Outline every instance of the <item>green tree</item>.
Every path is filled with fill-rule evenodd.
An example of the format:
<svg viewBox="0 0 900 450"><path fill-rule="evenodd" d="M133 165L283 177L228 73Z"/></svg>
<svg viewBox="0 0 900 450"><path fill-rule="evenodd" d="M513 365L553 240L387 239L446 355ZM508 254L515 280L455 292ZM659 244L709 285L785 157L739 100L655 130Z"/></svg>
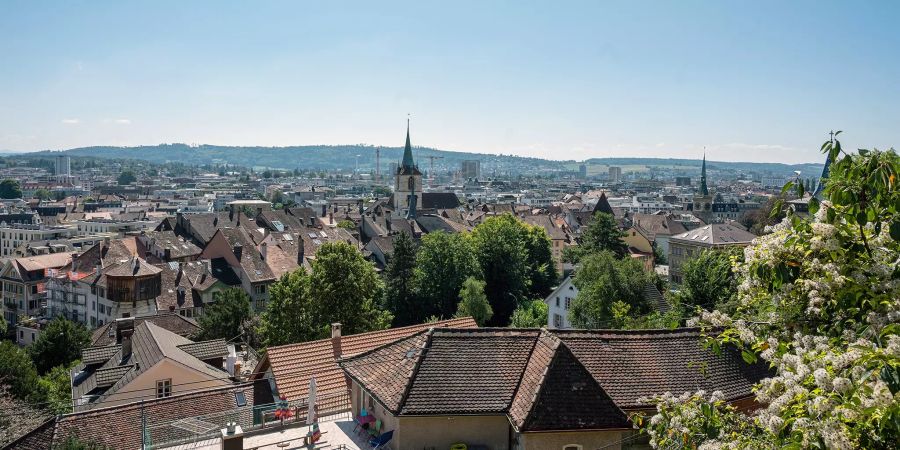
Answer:
<svg viewBox="0 0 900 450"><path fill-rule="evenodd" d="M56 366L47 373L39 378L38 383L38 387L46 403L45 408L57 415L72 411L71 382L70 375L70 370L79 363L76 361L68 366Z"/></svg>
<svg viewBox="0 0 900 450"><path fill-rule="evenodd" d="M464 317L471 316L479 326L485 325L494 313L484 291L486 283L474 277L471 277L466 279L459 293L460 300L456 314L457 317Z"/></svg>
<svg viewBox="0 0 900 450"><path fill-rule="evenodd" d="M57 317L52 320L41 332L35 342L28 348L28 352L38 372L42 374L46 373L56 366L67 366L80 358L82 349L90 344L90 333L83 324L66 319L62 317Z"/></svg>
<svg viewBox="0 0 900 450"><path fill-rule="evenodd" d="M250 298L241 288L230 288L220 292L214 301L204 306L203 313L197 320L201 330L195 338L199 340L223 339L230 340L242 334L242 326L251 316Z"/></svg>
<svg viewBox="0 0 900 450"><path fill-rule="evenodd" d="M356 224L351 220L346 219L341 221L337 224L337 227L352 231L356 229Z"/></svg>
<svg viewBox="0 0 900 450"><path fill-rule="evenodd" d="M541 300L536 299L521 305L513 312L510 327L519 328L540 328L548 326L548 305Z"/></svg>
<svg viewBox="0 0 900 450"><path fill-rule="evenodd" d="M446 318L452 317L456 311L458 302L458 294L465 280L470 277L481 277L481 270L471 241L465 234L440 231L424 235L420 242L416 258L415 278L421 300L427 315L434 315Z"/></svg>
<svg viewBox="0 0 900 450"><path fill-rule="evenodd" d="M526 247L526 229L518 219L508 213L503 215L489 218L477 226L471 234L476 256L481 267L483 278L487 285L485 291L494 313L489 325L494 326L504 326L508 324L512 313L519 304L529 297L530 281L529 277L531 269L528 259L529 253Z"/></svg>
<svg viewBox="0 0 900 450"><path fill-rule="evenodd" d="M22 192L18 181L11 179L4 179L0 184L0 198L5 199L15 199L22 198Z"/></svg>
<svg viewBox="0 0 900 450"><path fill-rule="evenodd" d="M587 255L604 251L611 251L618 257L623 257L627 252L627 247L623 240L625 233L619 228L613 215L602 212L596 212L583 232L578 246L570 247L565 250L565 258L571 262L577 262L583 257Z"/></svg>
<svg viewBox="0 0 900 450"><path fill-rule="evenodd" d="M310 287L318 321L321 326L320 337L328 336L329 324L336 322L341 322L345 333L354 334L387 328L391 324L392 317L390 313L379 309L377 305L383 294L383 284L372 263L364 259L361 253L354 247L342 241L325 243L319 248L312 266L310 277Z"/></svg>
<svg viewBox="0 0 900 450"><path fill-rule="evenodd" d="M27 352L10 341L2 340L0 344L0 383L8 387L11 394L18 399L32 401L41 401L42 397L38 388L38 374L34 364Z"/></svg>
<svg viewBox="0 0 900 450"><path fill-rule="evenodd" d="M393 251L390 256L385 272L385 282L386 286L384 301L385 308L392 313L394 317L393 322L394 326L402 326L420 323L431 313L422 304L418 296L414 277L415 273L416 251L415 246L409 234L402 232L393 239Z"/></svg>
<svg viewBox="0 0 900 450"><path fill-rule="evenodd" d="M552 254L552 242L545 228L523 224L525 228L525 242L528 259L530 298L543 298L550 294L558 281L558 275Z"/></svg>
<svg viewBox="0 0 900 450"><path fill-rule="evenodd" d="M730 250L708 250L701 252L695 257L686 261L682 267L682 280L677 297L682 305L692 310L698 306L707 309L717 309L729 312L733 312L735 305L733 305L737 291L737 283L733 268L734 263L742 259L742 249L732 249Z"/></svg>
<svg viewBox="0 0 900 450"><path fill-rule="evenodd" d="M269 299L266 305L266 309L260 318L258 331L263 343L266 347L313 340L319 337L321 330L321 324L317 322L316 311L309 290L309 276L303 268L285 274L269 288Z"/></svg>
<svg viewBox="0 0 900 450"><path fill-rule="evenodd" d="M40 200L44 201L49 200L53 197L52 193L48 190L43 188L35 191L33 197Z"/></svg>
<svg viewBox="0 0 900 450"><path fill-rule="evenodd" d="M96 442L92 440L86 440L79 437L74 433L71 433L63 440L52 447L52 450L109 450L108 446Z"/></svg>
<svg viewBox="0 0 900 450"><path fill-rule="evenodd" d="M650 436L653 448L842 448L895 449L900 441L900 313L900 287L896 262L900 257L900 193L897 187L900 159L895 151L860 150L848 153L833 136L822 147L830 163L830 174L821 197L811 197L808 204L812 218L791 213L768 234L758 238L744 251L745 260L735 265L740 306L731 316L720 311L704 311L691 323L706 331L702 343L715 352L735 351L747 362L759 360L774 371L754 388L754 401L761 407L748 411L735 408L718 395L701 392L681 397L665 396L656 398L656 415L648 421L636 416L634 423ZM784 187L784 193L799 186L799 180ZM777 204L772 212L778 213L782 206Z"/></svg>
<svg viewBox="0 0 900 450"><path fill-rule="evenodd" d="M135 174L132 170L124 170L118 175L117 181L119 185L128 185L133 183L137 181L137 178Z"/></svg>
<svg viewBox="0 0 900 450"><path fill-rule="evenodd" d="M618 301L626 305L631 314L640 315L649 312L650 306L644 295L644 287L651 281L639 262L633 259L618 259L611 251L602 251L587 256L582 259L573 281L579 292L571 304L570 316L572 324L578 328L602 328L609 325L615 317L614 306ZM621 312L623 306L619 305L615 307Z"/></svg>

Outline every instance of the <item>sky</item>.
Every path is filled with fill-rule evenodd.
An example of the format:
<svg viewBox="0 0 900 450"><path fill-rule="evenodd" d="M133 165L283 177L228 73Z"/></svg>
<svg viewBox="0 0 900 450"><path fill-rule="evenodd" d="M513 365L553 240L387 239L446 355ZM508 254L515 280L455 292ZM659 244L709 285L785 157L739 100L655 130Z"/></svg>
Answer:
<svg viewBox="0 0 900 450"><path fill-rule="evenodd" d="M203 144L276 146L330 144L403 145L407 116L411 118L413 144L441 149L580 160L595 157L700 157L704 149L711 161L820 162L819 148L830 130L841 130L844 148L900 148L900 34L896 31L900 2L764 1L444 1L251 1L4 1L0 2L0 150L27 151L99 145L146 145L177 142Z"/></svg>

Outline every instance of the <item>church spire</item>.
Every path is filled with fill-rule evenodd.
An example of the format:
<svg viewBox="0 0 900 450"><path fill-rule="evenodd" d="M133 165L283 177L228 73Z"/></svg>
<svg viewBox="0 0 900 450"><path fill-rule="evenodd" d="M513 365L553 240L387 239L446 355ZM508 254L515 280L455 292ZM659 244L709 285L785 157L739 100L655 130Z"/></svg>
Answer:
<svg viewBox="0 0 900 450"><path fill-rule="evenodd" d="M411 171L415 166L412 154L409 127L409 117L408 120L407 133L405 147L402 162L402 168Z"/></svg>
<svg viewBox="0 0 900 450"><path fill-rule="evenodd" d="M700 186L700 193L704 196L708 196L709 192L707 182L706 165L705 152L704 152L701 171Z"/></svg>

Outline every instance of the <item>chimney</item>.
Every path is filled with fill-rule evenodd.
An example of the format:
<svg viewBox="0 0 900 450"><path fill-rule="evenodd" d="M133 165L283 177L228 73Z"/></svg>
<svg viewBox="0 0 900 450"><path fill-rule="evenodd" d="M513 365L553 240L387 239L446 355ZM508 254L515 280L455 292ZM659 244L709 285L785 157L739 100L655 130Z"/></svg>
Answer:
<svg viewBox="0 0 900 450"><path fill-rule="evenodd" d="M242 246L240 243L236 243L233 247L233 252L236 258L240 261L242 257Z"/></svg>
<svg viewBox="0 0 900 450"><path fill-rule="evenodd" d="M116 329L116 342L122 346L121 355L121 360L123 363L129 360L132 352L132 336L134 332L134 319L129 317L117 319L115 323Z"/></svg>
<svg viewBox="0 0 900 450"><path fill-rule="evenodd" d="M333 213L329 213L328 218L329 216L329 224L333 224L334 222L334 220Z"/></svg>
<svg viewBox="0 0 900 450"><path fill-rule="evenodd" d="M218 216L216 216L213 221L213 225L216 226L218 225Z"/></svg>
<svg viewBox="0 0 900 450"><path fill-rule="evenodd" d="M229 221L233 221L234 219L234 206L233 204L229 210Z"/></svg>
<svg viewBox="0 0 900 450"><path fill-rule="evenodd" d="M335 359L339 359L342 355L341 340L341 323L336 322L331 324L331 340Z"/></svg>
<svg viewBox="0 0 900 450"><path fill-rule="evenodd" d="M298 236L297 243L298 250L297 255L297 262L298 266L302 265L304 258L304 253L305 249L304 248L305 246L302 237Z"/></svg>
<svg viewBox="0 0 900 450"><path fill-rule="evenodd" d="M325 217L327 213L327 205L323 204L321 209L322 209L321 217Z"/></svg>
<svg viewBox="0 0 900 450"><path fill-rule="evenodd" d="M260 254L263 261L265 262L267 258L267 247L268 247L267 243L264 242L260 244Z"/></svg>

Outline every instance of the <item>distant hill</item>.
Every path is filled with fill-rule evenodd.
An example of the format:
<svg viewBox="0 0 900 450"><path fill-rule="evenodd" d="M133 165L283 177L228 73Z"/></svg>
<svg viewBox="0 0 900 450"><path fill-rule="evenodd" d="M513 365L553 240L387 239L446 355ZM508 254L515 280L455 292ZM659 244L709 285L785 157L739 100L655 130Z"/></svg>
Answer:
<svg viewBox="0 0 900 450"><path fill-rule="evenodd" d="M360 170L370 170L375 168L376 147L368 145L320 145L276 147L220 146L212 145L162 144L153 146L123 147L99 146L78 148L62 151L68 155L107 158L130 158L158 163L179 162L195 165L218 164L224 163L248 167L288 169L296 168L334 170L338 169L353 170L358 162ZM459 168L462 160L474 159L481 161L483 172L490 169L509 170L519 173L535 173L546 171L578 170L579 161L558 161L527 157L451 151L417 147L415 151L417 162L423 169L430 168L427 156L441 157L435 161L435 167L442 170ZM821 172L822 164L796 164L707 161L711 170L742 172L770 173L778 175L789 175L799 169L805 176L812 176ZM584 162L590 166L645 166L652 168L690 171L699 169L701 160L695 159L654 158L593 158ZM379 147L381 154L381 169L383 173L387 171L390 163L399 161L402 156L402 147ZM59 154L59 152L44 151L28 154L38 156Z"/></svg>
<svg viewBox="0 0 900 450"><path fill-rule="evenodd" d="M157 146L116 147L102 146L78 148L62 151L68 155L110 158L129 158L149 161L157 163L176 162L198 165L224 163L250 167L266 167L284 169L304 168L309 169L353 169L358 160L360 169L374 169L376 159L376 147L367 145L345 145L327 146L323 145L276 147L260 147L171 144L162 144ZM523 164L561 168L562 162L515 156L482 154L440 150L417 146L415 150L417 161L420 167L427 168L429 163L426 156L439 156L435 167L446 166L457 168L462 160L475 159L501 166L507 164ZM378 147L381 154L381 169L386 171L390 163L399 161L402 157L402 147ZM38 152L32 154L57 154L60 152Z"/></svg>

